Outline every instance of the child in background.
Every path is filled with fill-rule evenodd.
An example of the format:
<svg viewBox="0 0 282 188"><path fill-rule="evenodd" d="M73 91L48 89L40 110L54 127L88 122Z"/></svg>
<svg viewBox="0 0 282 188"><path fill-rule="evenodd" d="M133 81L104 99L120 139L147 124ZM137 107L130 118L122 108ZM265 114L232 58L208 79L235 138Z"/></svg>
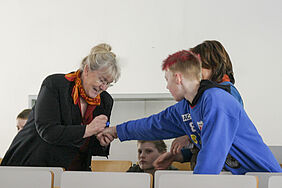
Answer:
<svg viewBox="0 0 282 188"><path fill-rule="evenodd" d="M138 155L138 164L134 164L133 166L129 168L127 172L143 172L150 173L153 175L154 175L155 169L153 165L153 163L159 156L167 151L167 147L164 141L163 140L151 141L139 140L137 141ZM165 169L167 170L176 170L178 169L172 166L170 166Z"/></svg>
<svg viewBox="0 0 282 188"><path fill-rule="evenodd" d="M16 119L16 126L18 131L22 130L24 126L25 125L27 120L28 120L28 117L31 111L31 109L25 109L19 113Z"/></svg>

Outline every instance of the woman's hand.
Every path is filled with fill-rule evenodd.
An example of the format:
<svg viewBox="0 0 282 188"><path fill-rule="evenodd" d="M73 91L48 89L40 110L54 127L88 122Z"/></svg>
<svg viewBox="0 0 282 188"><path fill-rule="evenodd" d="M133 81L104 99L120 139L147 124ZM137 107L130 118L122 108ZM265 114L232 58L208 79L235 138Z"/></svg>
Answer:
<svg viewBox="0 0 282 188"><path fill-rule="evenodd" d="M105 129L106 125L108 119L106 115L100 115L96 117L91 121L91 123L86 126L85 134L84 134L83 138L89 137L93 135L96 135Z"/></svg>

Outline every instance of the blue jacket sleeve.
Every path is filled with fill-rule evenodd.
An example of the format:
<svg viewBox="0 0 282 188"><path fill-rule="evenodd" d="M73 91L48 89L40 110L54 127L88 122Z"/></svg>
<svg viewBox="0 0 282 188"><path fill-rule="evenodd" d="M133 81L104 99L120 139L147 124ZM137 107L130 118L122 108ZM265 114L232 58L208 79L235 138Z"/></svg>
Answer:
<svg viewBox="0 0 282 188"><path fill-rule="evenodd" d="M193 154L190 149L186 148L182 148L184 149L181 149L181 153L183 157L183 162L190 162Z"/></svg>
<svg viewBox="0 0 282 188"><path fill-rule="evenodd" d="M219 97L210 95L203 100L203 109L202 107L203 121L204 123L201 134L201 149L198 154L197 161L194 171L195 174L219 174L223 167L227 156L234 140L238 127L238 119L236 119L240 114L240 110L234 110L228 107L233 104L237 102L230 96L224 98L224 96Z"/></svg>
<svg viewBox="0 0 282 188"><path fill-rule="evenodd" d="M181 117L177 111L177 104L169 107L163 111L157 114L152 115L146 118L130 121L117 125L117 134L120 141L131 140L155 140L168 139L178 137L186 134L181 126L183 123L179 117Z"/></svg>

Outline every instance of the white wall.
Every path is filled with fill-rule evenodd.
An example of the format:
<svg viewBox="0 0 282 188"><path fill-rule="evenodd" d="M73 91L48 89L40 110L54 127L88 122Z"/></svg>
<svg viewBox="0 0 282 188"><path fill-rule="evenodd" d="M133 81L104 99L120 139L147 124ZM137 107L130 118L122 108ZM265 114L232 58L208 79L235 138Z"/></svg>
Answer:
<svg viewBox="0 0 282 188"><path fill-rule="evenodd" d="M0 97L1 101L0 110L2 118L0 136L0 156L3 156L16 133L15 120L16 115L28 105L28 95L38 93L42 81L48 74L60 72L69 72L75 70L83 57L87 55L91 47L100 42L110 43L118 57L122 66L122 76L120 80L113 88L109 89L109 93L162 93L166 92L164 76L160 69L161 61L176 50L187 49L207 39L216 39L222 42L231 56L234 66L237 87L240 91L245 102L245 108L268 145L282 145L281 133L282 131L280 110L282 89L281 85L282 75L280 59L282 39L282 0L238 0L234 1L220 0L127 0L23 0L0 0L0 59L2 70L0 75L1 83Z"/></svg>

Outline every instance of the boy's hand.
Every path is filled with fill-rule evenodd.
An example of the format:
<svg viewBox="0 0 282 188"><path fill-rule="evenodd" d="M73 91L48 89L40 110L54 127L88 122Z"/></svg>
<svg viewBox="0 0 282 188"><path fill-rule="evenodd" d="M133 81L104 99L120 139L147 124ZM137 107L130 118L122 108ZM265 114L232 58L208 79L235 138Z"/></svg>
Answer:
<svg viewBox="0 0 282 188"><path fill-rule="evenodd" d="M174 155L178 154L179 153L180 153L182 148L189 145L191 142L188 136L189 135L184 135L186 136L182 136L175 139L174 140L172 143L170 152Z"/></svg>
<svg viewBox="0 0 282 188"><path fill-rule="evenodd" d="M116 137L117 139L117 133L115 125L114 127L110 127L106 128L101 132L97 135L97 138L102 146L106 146L110 144L110 142L112 142Z"/></svg>
<svg viewBox="0 0 282 188"><path fill-rule="evenodd" d="M166 169L171 165L174 160L174 156L171 152L167 152L165 153L164 153L157 158L153 163L153 167L154 166L156 170L162 170Z"/></svg>

